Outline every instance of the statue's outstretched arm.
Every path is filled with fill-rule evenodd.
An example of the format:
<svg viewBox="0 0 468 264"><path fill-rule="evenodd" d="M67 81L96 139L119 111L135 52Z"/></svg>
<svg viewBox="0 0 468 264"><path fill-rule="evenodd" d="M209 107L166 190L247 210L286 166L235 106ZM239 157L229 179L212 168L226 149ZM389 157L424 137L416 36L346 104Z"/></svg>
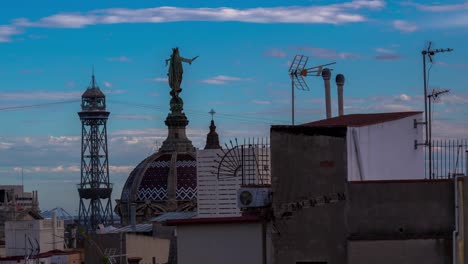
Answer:
<svg viewBox="0 0 468 264"><path fill-rule="evenodd" d="M191 64L195 59L199 57L200 56L195 56L194 58L190 59L185 58L181 57L181 61Z"/></svg>

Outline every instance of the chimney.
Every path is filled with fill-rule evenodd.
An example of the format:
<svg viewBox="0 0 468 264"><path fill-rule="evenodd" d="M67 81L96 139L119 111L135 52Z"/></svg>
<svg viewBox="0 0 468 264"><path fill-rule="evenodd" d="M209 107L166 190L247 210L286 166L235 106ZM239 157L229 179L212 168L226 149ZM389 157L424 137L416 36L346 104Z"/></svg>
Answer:
<svg viewBox="0 0 468 264"><path fill-rule="evenodd" d="M132 231L136 231L136 204L132 203L130 209L130 222L132 230Z"/></svg>
<svg viewBox="0 0 468 264"><path fill-rule="evenodd" d="M331 73L330 69L326 68L325 67L322 71L322 77L324 81L325 85L325 94L326 112L326 117L327 119L331 118L331 104L330 85L330 81Z"/></svg>
<svg viewBox="0 0 468 264"><path fill-rule="evenodd" d="M344 111L343 92L343 88L345 80L345 78L343 74L340 74L336 75L336 81L338 97L338 108L339 116L340 116L344 115Z"/></svg>

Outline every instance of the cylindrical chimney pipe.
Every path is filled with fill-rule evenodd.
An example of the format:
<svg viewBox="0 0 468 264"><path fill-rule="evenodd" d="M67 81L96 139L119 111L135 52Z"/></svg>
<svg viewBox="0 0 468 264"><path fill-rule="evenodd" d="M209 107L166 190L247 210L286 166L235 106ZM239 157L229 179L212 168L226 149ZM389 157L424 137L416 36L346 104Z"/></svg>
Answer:
<svg viewBox="0 0 468 264"><path fill-rule="evenodd" d="M344 110L343 93L343 88L345 80L345 78L343 74L338 74L336 77L336 81L338 97L338 108L339 116L341 116L344 114Z"/></svg>
<svg viewBox="0 0 468 264"><path fill-rule="evenodd" d="M326 117L327 119L331 118L332 113L331 110L331 102L330 85L330 81L331 73L330 69L326 68L325 67L322 71L322 75L325 85L325 94L326 112Z"/></svg>

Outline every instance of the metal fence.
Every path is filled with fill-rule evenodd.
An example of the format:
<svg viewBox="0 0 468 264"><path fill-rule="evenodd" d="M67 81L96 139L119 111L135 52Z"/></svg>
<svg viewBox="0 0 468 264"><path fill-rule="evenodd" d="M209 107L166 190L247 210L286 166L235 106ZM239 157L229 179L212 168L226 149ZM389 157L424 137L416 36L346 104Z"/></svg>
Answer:
<svg viewBox="0 0 468 264"><path fill-rule="evenodd" d="M453 178L455 174L466 173L468 144L468 139L441 139L437 140L433 140L431 145L432 153L432 163L429 162L429 148L425 148L425 159L426 163L425 174L427 179L440 179ZM432 173L430 173L430 167L432 167Z"/></svg>

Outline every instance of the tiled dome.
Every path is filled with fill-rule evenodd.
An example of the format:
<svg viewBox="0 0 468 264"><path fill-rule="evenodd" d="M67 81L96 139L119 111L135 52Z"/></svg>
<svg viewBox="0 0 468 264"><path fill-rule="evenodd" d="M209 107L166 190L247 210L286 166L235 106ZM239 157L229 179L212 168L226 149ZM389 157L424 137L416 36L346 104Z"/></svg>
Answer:
<svg viewBox="0 0 468 264"><path fill-rule="evenodd" d="M130 174L123 188L121 200L133 202L163 202L168 200L168 177L171 170L171 165L175 165L177 178L176 201L190 201L196 199L197 184L196 171L196 160L192 153L156 153L142 161ZM171 164L172 155L177 155L175 164Z"/></svg>

